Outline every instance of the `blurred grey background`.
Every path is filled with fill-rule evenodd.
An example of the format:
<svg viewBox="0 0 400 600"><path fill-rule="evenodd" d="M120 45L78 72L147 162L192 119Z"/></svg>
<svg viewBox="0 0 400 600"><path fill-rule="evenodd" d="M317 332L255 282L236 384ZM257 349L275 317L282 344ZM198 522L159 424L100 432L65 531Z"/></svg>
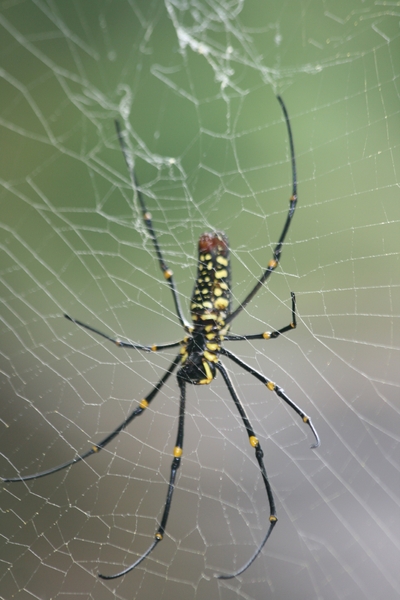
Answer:
<svg viewBox="0 0 400 600"><path fill-rule="evenodd" d="M283 388L312 418L322 440L321 448L312 452L310 431L272 394L231 363L226 363L263 447L280 520L258 560L237 580L217 581L212 574L236 569L252 555L265 532L269 511L260 476L243 427L220 377L210 386L188 389L184 455L165 539L137 570L114 582L100 581L96 573L114 573L133 562L150 544L162 513L177 425L178 393L174 377L146 412L101 453L72 468L40 480L0 486L0 597L21 600L80 597L100 600L133 598L312 599L394 599L399 597L399 256L399 14L397 6L367 1L171 1L117 0L76 2L27 0L2 4L0 15L1 235L1 351L0 476L34 473L72 458L114 429L149 391L173 358L173 354L151 355L119 349L62 318L65 312L107 333L144 343L164 343L182 338L170 292L163 280L139 215L113 124L119 118L135 159L136 170L168 263L173 269L186 314L196 271L197 239L204 230L223 229L231 240L234 303L244 297L269 260L285 219L291 187L288 138L276 94L282 94L290 114L298 166L299 203L277 273L233 325L235 333L253 333L280 327L290 322L290 290L297 292L298 329L275 341L239 343L228 347Z"/></svg>

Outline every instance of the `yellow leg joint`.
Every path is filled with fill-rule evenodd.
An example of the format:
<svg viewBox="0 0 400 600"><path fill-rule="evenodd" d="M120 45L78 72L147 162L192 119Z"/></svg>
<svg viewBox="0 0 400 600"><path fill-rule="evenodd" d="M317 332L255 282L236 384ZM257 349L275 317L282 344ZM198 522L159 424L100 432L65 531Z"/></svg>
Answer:
<svg viewBox="0 0 400 600"><path fill-rule="evenodd" d="M157 532L155 536L156 539L160 541L163 539L163 535L161 533Z"/></svg>
<svg viewBox="0 0 400 600"><path fill-rule="evenodd" d="M183 452L182 448L176 446L173 451L173 456L176 457L181 457Z"/></svg>
<svg viewBox="0 0 400 600"><path fill-rule="evenodd" d="M255 448L258 447L259 443L259 442L258 438L254 436L250 436L249 439L250 445Z"/></svg>
<svg viewBox="0 0 400 600"><path fill-rule="evenodd" d="M97 452L99 452L100 448L97 446L93 445L92 447L92 451L96 453Z"/></svg>
<svg viewBox="0 0 400 600"><path fill-rule="evenodd" d="M211 362L216 362L218 361L218 357L214 354L212 352L208 352L207 350L203 352L203 355L205 359ZM204 362L203 360L203 364L204 366ZM211 370L210 373L211 375ZM208 344L207 345L208 347Z"/></svg>
<svg viewBox="0 0 400 600"><path fill-rule="evenodd" d="M139 404L140 408L145 409L147 408L149 404L147 400L146 399L142 399Z"/></svg>
<svg viewBox="0 0 400 600"><path fill-rule="evenodd" d="M219 347L219 343L209 342L206 344L207 349L211 352L213 352L218 351Z"/></svg>
<svg viewBox="0 0 400 600"><path fill-rule="evenodd" d="M270 515L269 521L272 523L277 522L278 518L277 520L277 517L272 515L271 517Z"/></svg>
<svg viewBox="0 0 400 600"><path fill-rule="evenodd" d="M199 383L209 383L213 380L213 376L210 367L206 361L202 361L203 367L206 375L206 379L204 379ZM211 355L214 356L216 355Z"/></svg>
<svg viewBox="0 0 400 600"><path fill-rule="evenodd" d="M275 387L275 385L272 381L268 381L270 382L266 383L266 386L269 390L274 391Z"/></svg>
<svg viewBox="0 0 400 600"><path fill-rule="evenodd" d="M303 420L304 423L308 423L309 421L309 417L306 415L304 415Z"/></svg>
<svg viewBox="0 0 400 600"><path fill-rule="evenodd" d="M173 274L172 270L168 269L167 268L165 272L164 270L164 276L167 280L171 278Z"/></svg>

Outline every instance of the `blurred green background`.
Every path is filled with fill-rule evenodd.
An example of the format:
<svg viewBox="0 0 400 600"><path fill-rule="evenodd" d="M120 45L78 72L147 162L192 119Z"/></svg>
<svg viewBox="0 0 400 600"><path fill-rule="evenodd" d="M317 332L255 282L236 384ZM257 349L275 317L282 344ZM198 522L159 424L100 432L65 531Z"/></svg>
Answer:
<svg viewBox="0 0 400 600"><path fill-rule="evenodd" d="M145 415L91 461L39 480L0 486L0 595L5 598L129 598L358 599L399 596L399 288L399 7L367 1L312 1L174 2L119 0L71 2L22 1L3 3L0 13L1 239L1 351L0 476L37 472L74 457L116 427L158 380L174 354L151 355L119 349L62 318L64 312L107 333L143 343L176 341L182 336L169 289L162 280L150 241L144 229L115 132L114 119L121 121L165 256L174 273L186 314L196 271L197 239L204 230L223 229L231 240L234 305L244 297L270 258L286 216L291 185L287 131L275 94L282 94L290 114L297 160L300 202L276 273L234 324L235 333L254 333L283 326L290 321L290 290L297 292L298 330L275 341L234 344L230 348L277 383L311 416L323 442L319 451L309 451L310 435L299 419L248 375L226 363L263 447L280 520L262 554L240 580L217 581L212 573L232 570L246 562L262 539L269 513L262 483L241 422L220 377L210 386L189 388L184 455L165 540L135 572L111 583L98 580L97 572L112 573L133 562L150 544L162 512L177 424L178 391L173 377Z"/></svg>

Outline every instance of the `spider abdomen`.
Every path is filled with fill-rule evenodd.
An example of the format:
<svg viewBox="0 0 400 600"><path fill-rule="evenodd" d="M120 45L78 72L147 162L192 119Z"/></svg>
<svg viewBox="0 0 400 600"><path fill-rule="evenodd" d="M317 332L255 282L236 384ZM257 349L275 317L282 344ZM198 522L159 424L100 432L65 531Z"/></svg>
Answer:
<svg viewBox="0 0 400 600"><path fill-rule="evenodd" d="M176 376L194 385L209 384L214 379L220 350L221 331L226 332L225 320L230 311L231 300L229 247L227 237L221 232L207 232L200 236L198 247L198 267L196 280L190 306L192 320L194 325L191 336L184 343L181 350L182 358L182 365Z"/></svg>
<svg viewBox="0 0 400 600"><path fill-rule="evenodd" d="M192 319L195 325L215 322L219 329L224 328L226 316L230 313L231 299L231 272L229 256L229 247L227 237L221 232L211 232L200 235L198 250L198 268L196 281L190 304Z"/></svg>

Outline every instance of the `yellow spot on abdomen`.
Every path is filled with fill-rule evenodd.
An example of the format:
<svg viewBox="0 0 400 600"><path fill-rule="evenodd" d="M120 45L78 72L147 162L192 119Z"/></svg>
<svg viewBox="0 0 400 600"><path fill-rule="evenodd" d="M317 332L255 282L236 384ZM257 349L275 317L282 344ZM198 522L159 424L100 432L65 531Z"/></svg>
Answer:
<svg viewBox="0 0 400 600"><path fill-rule="evenodd" d="M222 310L228 307L229 303L229 302L226 298L220 297L222 298L217 298L214 302L214 307L219 310Z"/></svg>
<svg viewBox="0 0 400 600"><path fill-rule="evenodd" d="M200 315L200 319L205 321L208 320L215 320L216 318L216 314L212 313L206 313L208 314L204 314Z"/></svg>
<svg viewBox="0 0 400 600"><path fill-rule="evenodd" d="M216 261L218 263L226 267L228 266L228 261L225 257L221 256L217 256Z"/></svg>

